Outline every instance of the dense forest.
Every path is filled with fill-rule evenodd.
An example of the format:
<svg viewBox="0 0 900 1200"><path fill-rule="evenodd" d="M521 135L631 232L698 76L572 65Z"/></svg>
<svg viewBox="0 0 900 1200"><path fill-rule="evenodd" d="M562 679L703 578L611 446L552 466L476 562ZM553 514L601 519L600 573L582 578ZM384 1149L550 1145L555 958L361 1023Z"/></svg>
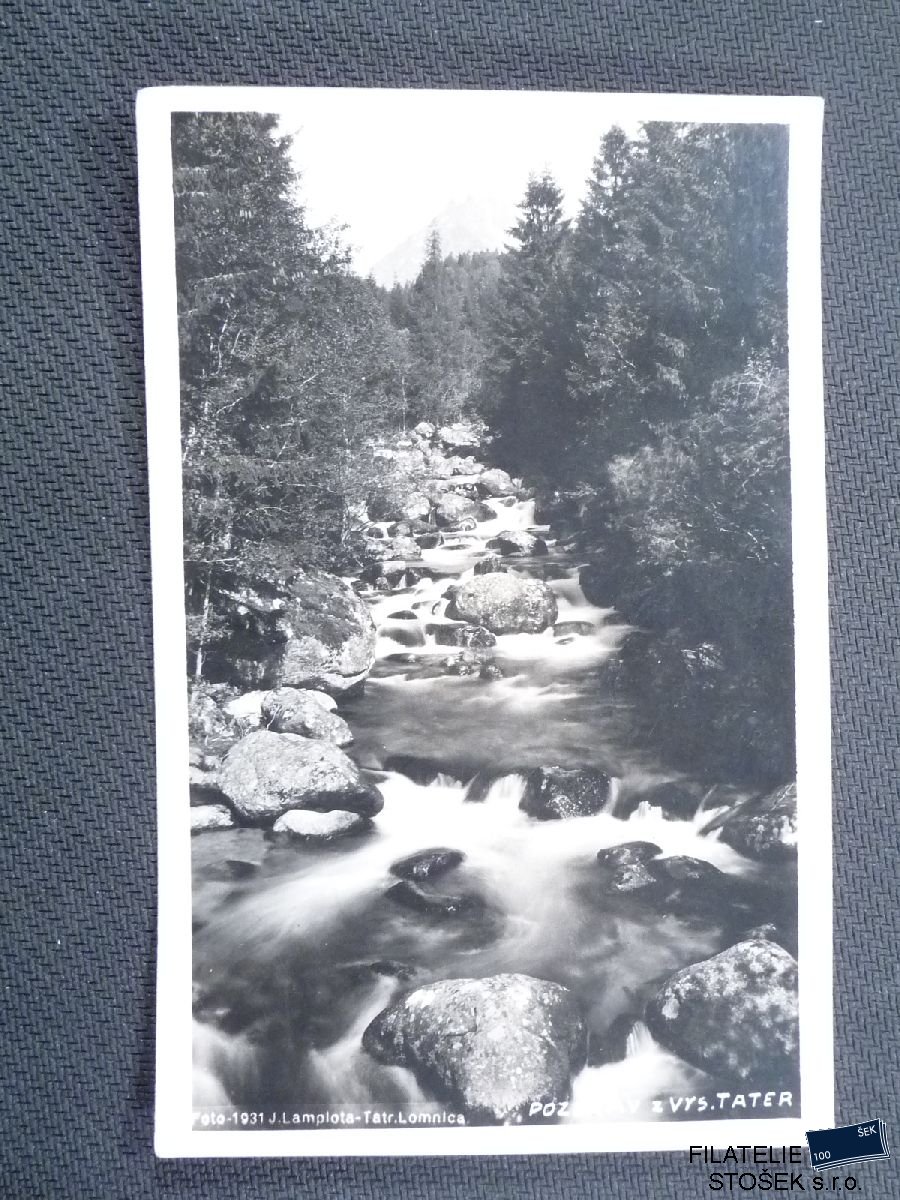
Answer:
<svg viewBox="0 0 900 1200"><path fill-rule="evenodd" d="M560 528L582 563L582 587L594 603L614 605L638 629L606 672L608 684L637 699L654 736L694 764L767 783L793 775L792 607L787 423L786 254L787 132L776 126L646 124L634 138L615 128L602 137L577 217L567 220L563 194L547 173L528 180L505 251L444 256L437 232L428 240L417 279L387 290L354 274L346 248L308 221L286 139L273 116L230 114L178 114L173 123L182 399L185 544L189 672L197 679L222 677L220 645L234 634L236 611L248 590L260 595L301 565L343 573L366 568L366 528L389 481L378 450L420 422L478 421L488 426L492 460L534 490L540 518Z"/></svg>

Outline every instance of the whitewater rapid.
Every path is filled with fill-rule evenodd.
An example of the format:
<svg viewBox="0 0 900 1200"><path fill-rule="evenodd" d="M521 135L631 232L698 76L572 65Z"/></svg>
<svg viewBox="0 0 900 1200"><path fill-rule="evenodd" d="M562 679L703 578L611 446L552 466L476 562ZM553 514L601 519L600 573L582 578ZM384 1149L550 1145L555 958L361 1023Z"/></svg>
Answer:
<svg viewBox="0 0 900 1200"><path fill-rule="evenodd" d="M599 892L596 852L627 841L652 841L665 856L682 855L706 861L737 877L755 869L723 843L700 832L715 810L702 811L692 820L671 820L644 801L622 820L625 799L673 773L628 741L628 713L602 686L602 666L629 633L612 609L589 604L578 582L578 567L536 526L533 501L492 501L496 516L422 554L422 578L411 587L370 598L378 633L377 662L362 696L346 708L356 740L352 754L381 790L385 805L365 837L325 846L275 847L249 828L210 835L195 856L195 974L226 1012L236 995L255 1033L225 1031L205 1018L195 1025L196 1103L253 1103L274 1086L265 1079L271 1063L308 1096L321 1103L431 1103L408 1071L376 1065L360 1046L364 1028L414 976L418 981L515 971L560 982L580 995L591 1027L602 1029L631 1012L649 981L716 951L716 920L681 920ZM449 676L439 665L461 651L436 642L433 626L451 623L446 615L448 587L468 580L491 539L504 530L527 530L547 538L551 553L538 559L507 559L508 568L544 577L558 599L558 622L579 622L577 635L562 638L553 633L500 635L490 653L503 677L491 680ZM661 1090L690 1088L698 1073L660 1048L637 1017L621 1061L586 1067L575 1079L568 1119L590 1119L606 1103L608 1120L628 1119L628 1104L611 1105L610 1096L646 1098ZM441 889L483 897L486 916L479 922L432 922L385 899L393 862L432 847L451 847L466 856ZM613 777L608 804L595 815L537 822L520 809L526 769L542 765L596 765ZM302 1001L292 980L325 970L350 972L344 992L323 992L316 1044L298 1048L288 1034ZM418 783L389 764L399 754L434 765L433 783ZM225 857L250 864L246 880L231 882L209 867ZM499 774L480 801L467 800L468 782L481 769ZM358 981L357 964L388 963Z"/></svg>

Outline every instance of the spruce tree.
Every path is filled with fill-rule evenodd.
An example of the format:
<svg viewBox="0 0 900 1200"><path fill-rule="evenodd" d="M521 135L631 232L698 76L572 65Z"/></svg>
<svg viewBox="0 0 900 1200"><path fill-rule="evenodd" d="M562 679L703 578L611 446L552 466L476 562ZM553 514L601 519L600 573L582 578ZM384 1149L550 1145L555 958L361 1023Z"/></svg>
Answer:
<svg viewBox="0 0 900 1200"><path fill-rule="evenodd" d="M493 329L492 346L486 365L485 388L487 402L493 407L501 455L514 468L536 474L552 474L559 469L566 449L567 392L566 375L570 351L566 270L570 226L562 214L563 195L550 174L531 176L519 208L520 216L510 232L514 244L503 257L498 290L498 309Z"/></svg>
<svg viewBox="0 0 900 1200"><path fill-rule="evenodd" d="M234 617L235 600L244 590L276 587L304 565L343 565L360 523L367 492L375 475L370 448L373 439L396 421L402 401L405 341L392 326L375 285L350 275L345 251L310 226L297 196L298 185L288 139L278 136L275 117L241 113L178 114L172 123L180 348L186 600L191 670L203 675L208 648Z"/></svg>
<svg viewBox="0 0 900 1200"><path fill-rule="evenodd" d="M245 506L248 487L247 443L252 434L254 414L267 407L278 384L277 365L288 297L313 267L312 238L292 194L293 177L286 139L276 137L276 118L263 114L189 113L174 115L172 131L180 352L186 595L195 674L203 671L204 648L218 623L217 597L245 567L245 553L235 533L235 520Z"/></svg>
<svg viewBox="0 0 900 1200"><path fill-rule="evenodd" d="M461 278L444 255L439 232L434 228L429 235L421 268L407 295L406 318L409 334L410 371L409 396L412 415L417 419L424 419L441 424L459 418L465 409L477 376L479 359L468 324Z"/></svg>
<svg viewBox="0 0 900 1200"><path fill-rule="evenodd" d="M787 161L782 131L778 128L652 123L630 142L615 130L606 135L594 167L573 239L572 293L578 310L576 344L570 378L574 406L588 435L580 439L586 458L608 457L654 440L658 425L685 418L710 404L713 382L740 369L753 352L780 350L783 343L785 288L784 170Z"/></svg>

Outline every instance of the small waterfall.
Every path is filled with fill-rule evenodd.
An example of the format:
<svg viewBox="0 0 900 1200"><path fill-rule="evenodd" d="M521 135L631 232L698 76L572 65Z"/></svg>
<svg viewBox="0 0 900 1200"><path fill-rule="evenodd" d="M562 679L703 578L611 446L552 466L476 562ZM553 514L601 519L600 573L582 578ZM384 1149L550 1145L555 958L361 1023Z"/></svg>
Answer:
<svg viewBox="0 0 900 1200"><path fill-rule="evenodd" d="M240 1089L256 1074L255 1051L246 1039L237 1035L230 1035L208 1024L194 1020L193 1025L193 1105L208 1107L230 1104L235 1101Z"/></svg>
<svg viewBox="0 0 900 1200"><path fill-rule="evenodd" d="M421 1103L427 1099L418 1086L412 1073L402 1068L380 1066L370 1059L361 1046L363 1033L368 1025L390 1002L397 988L397 979L382 976L376 982L367 1000L360 1009L351 1025L339 1040L322 1050L310 1050L307 1059L308 1066L323 1095L336 1098L344 1105L371 1103L373 1092L396 1093L390 1097L393 1103Z"/></svg>
<svg viewBox="0 0 900 1200"><path fill-rule="evenodd" d="M701 798L697 810L697 815L704 812L708 803L716 791L716 787L713 786L706 791Z"/></svg>
<svg viewBox="0 0 900 1200"><path fill-rule="evenodd" d="M462 786L455 777L440 771L436 776L427 786L430 788L443 788L460 789Z"/></svg>
<svg viewBox="0 0 900 1200"><path fill-rule="evenodd" d="M662 817L662 808L651 805L649 801L642 799L638 804L632 815L631 820L644 821L650 819L655 816Z"/></svg>
<svg viewBox="0 0 900 1200"><path fill-rule="evenodd" d="M525 779L521 774L512 773L500 777L491 784L483 802L495 810L513 809L517 811L524 794Z"/></svg>
<svg viewBox="0 0 900 1200"><path fill-rule="evenodd" d="M609 784L609 794L602 811L609 816L614 816L619 800L621 789L621 780L617 777L611 777Z"/></svg>
<svg viewBox="0 0 900 1200"><path fill-rule="evenodd" d="M626 1041L625 1055L626 1059L633 1058L643 1055L661 1051L661 1047L653 1038L644 1022L638 1020L629 1032Z"/></svg>
<svg viewBox="0 0 900 1200"><path fill-rule="evenodd" d="M704 810L701 808L694 815L692 822L698 831L703 831L707 825L713 822L719 817L729 812L729 808L727 807L715 807ZM720 837L721 832L719 828L714 828L705 832L704 836L710 840L718 842Z"/></svg>
<svg viewBox="0 0 900 1200"><path fill-rule="evenodd" d="M508 528L519 530L527 530L535 525L535 500L524 500L518 502L510 508L503 510L502 515L512 520Z"/></svg>
<svg viewBox="0 0 900 1200"><path fill-rule="evenodd" d="M722 795L720 787L714 786L704 794L694 815L693 823L700 830L704 830L709 825L715 826L707 830L706 836L714 840L719 841L720 831L717 825L718 818L731 811L744 797L739 794L736 800L733 795Z"/></svg>
<svg viewBox="0 0 900 1200"><path fill-rule="evenodd" d="M660 1120L663 1114L654 1111L653 1100L667 1095L690 1094L696 1091L704 1076L702 1072L665 1050L655 1041L644 1023L638 1020L628 1034L624 1059L599 1067L587 1067L574 1079L572 1101L566 1118L568 1122L607 1120Z"/></svg>
<svg viewBox="0 0 900 1200"><path fill-rule="evenodd" d="M553 581L551 585L561 606L565 609L580 610L578 614L579 619L589 619L590 613L594 610L587 600L578 580L577 568L573 568L568 576ZM598 612L604 612L608 610L597 609Z"/></svg>

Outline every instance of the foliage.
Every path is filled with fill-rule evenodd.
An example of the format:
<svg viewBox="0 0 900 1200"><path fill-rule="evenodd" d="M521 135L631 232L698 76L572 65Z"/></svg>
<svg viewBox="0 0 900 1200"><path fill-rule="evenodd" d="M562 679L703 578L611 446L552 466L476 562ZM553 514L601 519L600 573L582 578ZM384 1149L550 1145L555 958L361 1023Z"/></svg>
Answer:
<svg viewBox="0 0 900 1200"><path fill-rule="evenodd" d="M783 318L786 299L785 134L770 127L666 124L645 125L640 137L630 142L617 130L605 137L579 219L573 263L573 289L580 305L578 348L568 377L583 413L592 409L599 417L607 450L622 450L652 439L657 425L686 417L710 401L713 382L741 368L751 354L764 350L784 359Z"/></svg>
<svg viewBox="0 0 900 1200"><path fill-rule="evenodd" d="M654 442L658 428L714 404L713 385L741 368L751 356L767 351L778 366L785 363L784 315L786 303L786 133L777 127L658 124L647 124L634 138L613 127L603 138L574 228L562 218L562 198L551 178L530 180L510 251L503 257L498 310L486 364L484 396L511 466L525 470L546 469L553 483L568 488L604 488L605 464L614 456Z"/></svg>
<svg viewBox="0 0 900 1200"><path fill-rule="evenodd" d="M510 232L514 244L502 258L496 316L492 325L490 355L486 362L484 392L488 399L488 411L498 432L500 458L520 471L552 474L558 466L558 454L567 449L563 437L547 437L548 426L559 422L567 400L566 369L569 354L568 339L570 332L566 272L570 225L562 216L563 195L552 177L546 173L531 178L519 208L520 216Z"/></svg>
<svg viewBox="0 0 900 1200"><path fill-rule="evenodd" d="M473 253L444 257L438 232L431 232L421 270L411 285L395 285L389 297L389 309L396 325L407 332L409 355L404 394L406 416L411 424L424 419L439 425L456 421L467 414L481 375L487 314L491 310L498 273L498 259L494 253Z"/></svg>
<svg viewBox="0 0 900 1200"><path fill-rule="evenodd" d="M763 786L790 777L793 769L793 712L790 482L787 375L763 357L713 386L713 406L686 421L660 428L656 443L610 463L610 527L627 582L616 598L630 620L644 631L627 648L620 668L627 687L639 697L641 710L655 715L654 735L676 759L695 769L701 763Z"/></svg>
<svg viewBox="0 0 900 1200"><path fill-rule="evenodd" d="M355 531L375 467L368 447L399 418L406 357L404 337L392 326L375 285L351 276L342 250L309 226L300 203L287 139L279 137L272 116L238 113L179 114L172 120L181 373L186 582L189 638L195 674L203 674L205 647L230 623L235 592L253 579L277 580L301 565L334 563Z"/></svg>
<svg viewBox="0 0 900 1200"><path fill-rule="evenodd" d="M628 533L640 561L668 570L680 564L751 561L771 563L788 570L790 563L788 404L786 373L765 359L753 360L739 373L719 381L712 387L712 405L685 421L660 426L653 446L645 446L629 456L618 456L609 467L618 525Z"/></svg>

